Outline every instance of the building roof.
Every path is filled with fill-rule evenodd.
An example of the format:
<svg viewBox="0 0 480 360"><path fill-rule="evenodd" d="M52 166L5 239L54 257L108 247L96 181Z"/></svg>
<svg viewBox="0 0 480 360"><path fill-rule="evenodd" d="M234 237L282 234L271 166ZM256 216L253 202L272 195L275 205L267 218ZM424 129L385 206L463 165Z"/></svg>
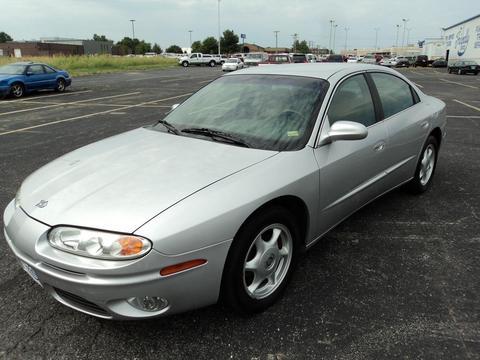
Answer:
<svg viewBox="0 0 480 360"><path fill-rule="evenodd" d="M479 14L477 15L476 15L472 17L460 22L445 28L442 29L444 30L448 30L455 27L463 24L470 21L480 17L480 14Z"/></svg>
<svg viewBox="0 0 480 360"><path fill-rule="evenodd" d="M300 76L327 79L336 73L342 71L352 72L366 70L378 70L380 69L378 65L343 63L303 63L301 64L269 65L250 67L241 71L226 75L224 76L235 76L235 74L253 74L276 75L281 75Z"/></svg>

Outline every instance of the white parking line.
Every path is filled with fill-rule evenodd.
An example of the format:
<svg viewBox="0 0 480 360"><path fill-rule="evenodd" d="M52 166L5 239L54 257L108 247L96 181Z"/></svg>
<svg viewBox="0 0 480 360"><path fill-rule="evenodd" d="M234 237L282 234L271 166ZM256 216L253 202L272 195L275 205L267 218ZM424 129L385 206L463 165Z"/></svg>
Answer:
<svg viewBox="0 0 480 360"><path fill-rule="evenodd" d="M84 103L72 102L67 104L72 105L85 106L92 107L90 106L109 107L115 107L128 106L133 104L117 104L97 103ZM25 103L30 104L43 104L62 105L66 103L50 102L30 101L25 101ZM169 107L171 106L165 105L145 105L141 107Z"/></svg>
<svg viewBox="0 0 480 360"><path fill-rule="evenodd" d="M478 89L478 87L474 86L461 83L448 80L444 79L438 79L444 82L449 83L455 84L461 86L467 87L469 88Z"/></svg>
<svg viewBox="0 0 480 360"><path fill-rule="evenodd" d="M65 93L49 95L43 95L34 97L31 99L41 99L55 97L80 94L92 92L94 90L86 90L82 91L66 92ZM27 98L23 99L18 99L14 100L2 101L0 104L4 104L2 105L20 102L24 102L29 101L30 98Z"/></svg>
<svg viewBox="0 0 480 360"><path fill-rule="evenodd" d="M480 119L480 116L476 116L460 115L448 115L445 117L450 118L469 118L478 119L476 118Z"/></svg>
<svg viewBox="0 0 480 360"><path fill-rule="evenodd" d="M470 108L480 112L480 108L466 103L458 100L456 99L454 99L452 100L463 105Z"/></svg>
<svg viewBox="0 0 480 360"><path fill-rule="evenodd" d="M2 136L14 133L22 132L37 128L44 127L60 123L67 122L89 118L99 115L111 113L120 111L126 109L137 107L144 105L151 104L174 99L188 96L193 93L187 93L185 94L179 95L167 98L145 102L133 105L130 105L108 110L103 111L65 119L50 122L18 129L8 131L0 133L0 136Z"/></svg>
<svg viewBox="0 0 480 360"><path fill-rule="evenodd" d="M102 97L89 99L72 102L60 103L38 107L25 109L17 110L1 113L0 112L0 116L2 116L20 113L38 110L50 108L57 107L65 105L73 105L83 103L90 101L93 101L105 99L122 97L139 94L141 92L134 92L130 93L116 95Z"/></svg>
<svg viewBox="0 0 480 360"><path fill-rule="evenodd" d="M413 84L420 88L423 88L423 86L415 82L413 82Z"/></svg>

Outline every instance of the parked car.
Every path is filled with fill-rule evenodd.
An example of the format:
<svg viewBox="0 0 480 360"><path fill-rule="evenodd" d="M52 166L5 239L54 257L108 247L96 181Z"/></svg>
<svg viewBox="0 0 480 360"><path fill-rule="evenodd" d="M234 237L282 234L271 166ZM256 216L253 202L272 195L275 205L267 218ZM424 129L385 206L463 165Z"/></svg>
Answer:
<svg viewBox="0 0 480 360"><path fill-rule="evenodd" d="M263 52L253 52L251 53L247 53L244 58L244 61L245 65L250 66L256 66L264 62L268 59L268 54Z"/></svg>
<svg viewBox="0 0 480 360"><path fill-rule="evenodd" d="M271 54L273 55L269 55L267 61L262 64L285 64L292 63L292 60L289 54Z"/></svg>
<svg viewBox="0 0 480 360"><path fill-rule="evenodd" d="M307 54L306 55L307 61L310 63L315 63L317 62L317 58L316 55L309 53Z"/></svg>
<svg viewBox="0 0 480 360"><path fill-rule="evenodd" d="M355 56L351 56L347 58L347 63L358 63L359 61L359 59Z"/></svg>
<svg viewBox="0 0 480 360"><path fill-rule="evenodd" d="M413 64L414 67L420 66L423 67L427 67L428 65L428 56L426 55L417 55Z"/></svg>
<svg viewBox="0 0 480 360"><path fill-rule="evenodd" d="M480 67L476 62L472 61L456 61L449 65L448 66L448 73L455 73L459 75L471 73L477 76L480 71Z"/></svg>
<svg viewBox="0 0 480 360"><path fill-rule="evenodd" d="M52 89L62 93L72 83L72 79L67 71L62 70L58 70L46 64L30 62L20 62L6 65L0 67L0 98L11 96L15 98L19 98L28 93L39 90L48 89Z"/></svg>
<svg viewBox="0 0 480 360"><path fill-rule="evenodd" d="M221 56L215 55L206 54L198 53L192 53L192 54L179 57L178 63L184 67L187 67L191 65L196 65L198 66L203 65L207 65L214 68L217 64L221 64L222 60Z"/></svg>
<svg viewBox="0 0 480 360"><path fill-rule="evenodd" d="M244 63L238 58L228 58L230 59L226 59L222 66L222 71L233 71L244 68Z"/></svg>
<svg viewBox="0 0 480 360"><path fill-rule="evenodd" d="M386 59L382 59L379 63L380 65L390 67L395 67L399 68L400 67L409 67L410 65L410 63L408 59L403 57L392 57L394 58Z"/></svg>
<svg viewBox="0 0 480 360"><path fill-rule="evenodd" d="M440 68L447 67L448 64L446 60L444 59L438 59L432 62L432 67L436 68Z"/></svg>
<svg viewBox="0 0 480 360"><path fill-rule="evenodd" d="M332 55L328 55L325 61L326 62L336 62L341 63L339 62L344 62L344 57L342 55L334 54L330 54Z"/></svg>
<svg viewBox="0 0 480 360"><path fill-rule="evenodd" d="M308 60L305 54L299 53L292 53L291 55L290 53L291 62L294 63L308 63Z"/></svg>
<svg viewBox="0 0 480 360"><path fill-rule="evenodd" d="M365 55L361 61L362 63L369 64L377 64L377 61L375 56L370 54L369 55Z"/></svg>
<svg viewBox="0 0 480 360"><path fill-rule="evenodd" d="M58 301L74 309L102 318L141 319L177 313L215 303L220 297L239 313L258 313L273 304L285 290L300 254L350 214L387 192L405 183L415 193L426 192L431 185L446 126L445 103L424 93L398 72L374 65L333 64L292 64L249 69L220 77L198 91L153 126L139 128L80 148L44 166L25 179L14 199L7 206L3 219L6 242L26 272Z"/></svg>

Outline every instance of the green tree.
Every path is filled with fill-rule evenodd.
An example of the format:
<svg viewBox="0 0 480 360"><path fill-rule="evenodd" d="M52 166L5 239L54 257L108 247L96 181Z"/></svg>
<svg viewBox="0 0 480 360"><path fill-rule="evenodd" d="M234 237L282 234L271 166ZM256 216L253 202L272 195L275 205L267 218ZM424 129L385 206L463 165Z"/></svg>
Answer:
<svg viewBox="0 0 480 360"><path fill-rule="evenodd" d="M117 47L118 45L122 50L125 53L135 53L135 49L138 44L139 44L139 40L137 39L132 39L128 37L125 37L117 43Z"/></svg>
<svg viewBox="0 0 480 360"><path fill-rule="evenodd" d="M218 41L213 37L208 37L202 41L202 53L209 54L216 54L218 51Z"/></svg>
<svg viewBox="0 0 480 360"><path fill-rule="evenodd" d="M2 31L1 33L0 31L0 43L4 43L8 41L13 41L13 38L9 35L6 33Z"/></svg>
<svg viewBox="0 0 480 360"><path fill-rule="evenodd" d="M190 50L194 53L202 52L203 48L202 50L202 45L201 41L196 41L194 42L193 42L191 46L192 50Z"/></svg>
<svg viewBox="0 0 480 360"><path fill-rule="evenodd" d="M222 36L220 41L221 47L221 51L226 54L231 54L239 51L239 37L235 34L233 30L225 30L223 33L223 38Z"/></svg>
<svg viewBox="0 0 480 360"><path fill-rule="evenodd" d="M304 40L300 42L301 41L296 40L293 44L292 47L295 52L300 53L309 53L310 51L310 50L306 41Z"/></svg>
<svg viewBox="0 0 480 360"><path fill-rule="evenodd" d="M162 52L162 50L160 46L156 43L154 43L154 45L152 47L152 51L158 54L161 54Z"/></svg>
<svg viewBox="0 0 480 360"><path fill-rule="evenodd" d="M140 40L135 46L135 53L138 54L143 54L147 52L151 52L152 51L151 44L144 41L144 40Z"/></svg>
<svg viewBox="0 0 480 360"><path fill-rule="evenodd" d="M105 35L100 35L94 34L93 36L93 40L98 41L112 41L109 39L107 39Z"/></svg>
<svg viewBox="0 0 480 360"><path fill-rule="evenodd" d="M172 53L181 54L182 52L181 46L180 48L179 46L174 44L174 45L169 46L166 50L167 53Z"/></svg>

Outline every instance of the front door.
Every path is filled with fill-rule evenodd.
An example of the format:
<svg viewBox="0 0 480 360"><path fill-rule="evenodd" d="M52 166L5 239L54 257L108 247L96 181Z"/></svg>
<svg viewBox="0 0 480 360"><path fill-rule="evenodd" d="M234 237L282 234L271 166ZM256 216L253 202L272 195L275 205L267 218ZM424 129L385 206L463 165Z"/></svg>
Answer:
<svg viewBox="0 0 480 360"><path fill-rule="evenodd" d="M27 90L33 90L42 88L47 87L48 79L48 74L46 74L42 65L30 65L27 69L25 82Z"/></svg>

